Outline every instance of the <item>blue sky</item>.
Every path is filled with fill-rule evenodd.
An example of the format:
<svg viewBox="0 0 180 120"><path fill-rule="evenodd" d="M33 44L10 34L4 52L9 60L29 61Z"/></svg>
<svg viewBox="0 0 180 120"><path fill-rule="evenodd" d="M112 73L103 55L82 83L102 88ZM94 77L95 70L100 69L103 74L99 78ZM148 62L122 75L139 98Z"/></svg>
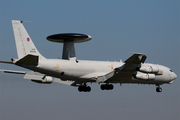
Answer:
<svg viewBox="0 0 180 120"><path fill-rule="evenodd" d="M61 58L62 45L45 40L48 35L59 33L80 33L87 34L93 37L93 40L83 43L79 43L75 45L76 53L78 59L91 60L114 61L125 60L132 55L127 52L137 52L146 54L148 58L146 62L161 64L171 68L180 77L180 67L179 63L180 59L180 2L177 0L118 0L38 0L0 0L0 60L10 61L11 58L17 58L17 56L11 22L11 20L17 20L32 21L29 23L24 23L24 25L39 51L47 58ZM99 84L91 84L92 90L90 93L79 93L77 88L55 83L48 85L37 84L27 80L24 80L22 75L17 75L7 74L0 72L0 120L47 120L51 119L56 120L62 119L67 120L117 120L121 119L126 120L138 120L142 119L153 120L167 120L171 119L176 120L180 118L179 112L180 110L180 91L179 87L180 83L178 78L170 85L162 85L163 93L155 93L155 86L151 85L134 85L130 84L116 85L114 91L101 91ZM0 64L0 69L21 70L26 70L9 64Z"/></svg>

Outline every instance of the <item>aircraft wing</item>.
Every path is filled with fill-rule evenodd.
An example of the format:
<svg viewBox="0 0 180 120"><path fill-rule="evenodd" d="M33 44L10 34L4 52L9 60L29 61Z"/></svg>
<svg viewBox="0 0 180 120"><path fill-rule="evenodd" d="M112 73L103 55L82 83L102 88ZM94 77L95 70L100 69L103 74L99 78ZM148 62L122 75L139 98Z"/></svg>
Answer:
<svg viewBox="0 0 180 120"><path fill-rule="evenodd" d="M122 79L120 80L125 80L132 79L133 75L133 73L137 71L137 68L142 64L140 63L144 63L147 57L145 56L147 55L136 53L135 53L124 62L124 65L118 68L116 68L112 71L104 75L103 75L93 78L96 79L96 82L110 82L114 81L118 79L118 80Z"/></svg>
<svg viewBox="0 0 180 120"><path fill-rule="evenodd" d="M83 82L71 81L70 80L64 81L58 78L52 78L51 76L47 76L44 74L39 73L35 72L28 72L22 71L6 70L0 69L0 71L4 71L2 72L7 73L20 74L24 74L24 79L29 79L33 81L34 82L38 83L42 83L49 84L53 82L59 83L72 86L79 86L83 84Z"/></svg>
<svg viewBox="0 0 180 120"><path fill-rule="evenodd" d="M134 53L131 57L126 60L125 63L130 63L137 64L144 63L147 57L146 56L146 55L139 53Z"/></svg>
<svg viewBox="0 0 180 120"><path fill-rule="evenodd" d="M136 71L138 65L139 66L140 66L142 62L143 63L144 63L147 57L145 56L147 55L136 53L134 54L124 62L126 63L119 69L122 71Z"/></svg>

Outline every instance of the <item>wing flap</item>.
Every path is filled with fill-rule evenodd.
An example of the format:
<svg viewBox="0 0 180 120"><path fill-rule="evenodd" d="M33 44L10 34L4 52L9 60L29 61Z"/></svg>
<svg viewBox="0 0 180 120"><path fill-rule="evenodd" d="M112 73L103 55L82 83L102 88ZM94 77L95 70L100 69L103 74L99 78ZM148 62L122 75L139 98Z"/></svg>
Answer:
<svg viewBox="0 0 180 120"><path fill-rule="evenodd" d="M108 73L104 72L92 72L94 73L87 74L83 76L82 76L79 78L86 79L92 78L98 76L102 76Z"/></svg>
<svg viewBox="0 0 180 120"><path fill-rule="evenodd" d="M104 82L111 78L112 77L113 77L116 72L114 69L113 71L101 76L95 77L96 82L101 83L99 82Z"/></svg>
<svg viewBox="0 0 180 120"><path fill-rule="evenodd" d="M80 86L84 83L83 82L73 81L68 80L66 81L62 81L62 80L58 78L54 78L53 82L54 82L67 85L72 86Z"/></svg>
<svg viewBox="0 0 180 120"><path fill-rule="evenodd" d="M24 79L28 79L37 80L42 80L44 77L45 76L47 75L39 73L33 72L26 72L24 76Z"/></svg>

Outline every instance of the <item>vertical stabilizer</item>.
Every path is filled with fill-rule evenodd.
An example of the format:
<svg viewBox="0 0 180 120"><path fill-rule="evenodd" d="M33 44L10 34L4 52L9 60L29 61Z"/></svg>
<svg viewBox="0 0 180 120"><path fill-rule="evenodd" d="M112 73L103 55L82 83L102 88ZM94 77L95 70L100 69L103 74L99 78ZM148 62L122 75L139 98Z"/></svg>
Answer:
<svg viewBox="0 0 180 120"><path fill-rule="evenodd" d="M28 34L22 23L23 21L16 20L12 20L12 24L14 33L15 40L17 51L18 57L19 59L25 57L23 56L29 55L27 54L39 56L40 59L45 59L39 52L36 48L32 40Z"/></svg>

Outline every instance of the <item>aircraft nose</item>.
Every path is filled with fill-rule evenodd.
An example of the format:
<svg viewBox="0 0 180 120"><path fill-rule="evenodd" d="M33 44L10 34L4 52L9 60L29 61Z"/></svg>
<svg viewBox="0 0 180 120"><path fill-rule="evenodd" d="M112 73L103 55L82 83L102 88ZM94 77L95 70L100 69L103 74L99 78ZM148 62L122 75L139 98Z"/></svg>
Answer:
<svg viewBox="0 0 180 120"><path fill-rule="evenodd" d="M171 79L174 80L178 77L177 76L174 72L171 74Z"/></svg>

